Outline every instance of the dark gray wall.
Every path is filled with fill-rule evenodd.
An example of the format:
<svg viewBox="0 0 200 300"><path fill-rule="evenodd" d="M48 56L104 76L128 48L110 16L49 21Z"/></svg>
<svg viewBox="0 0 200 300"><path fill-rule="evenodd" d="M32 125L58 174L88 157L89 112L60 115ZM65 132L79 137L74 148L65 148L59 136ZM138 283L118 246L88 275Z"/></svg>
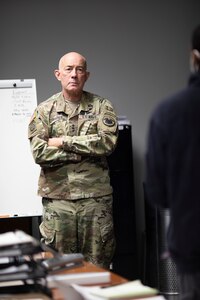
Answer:
<svg viewBox="0 0 200 300"><path fill-rule="evenodd" d="M130 120L132 125L133 139L135 188L136 204L136 216L139 253L142 247L141 240L142 233L145 227L143 207L143 196L142 185L144 174L144 160L146 133L150 114L157 102L167 95L172 93L186 84L189 68L189 41L191 30L199 22L200 0L176 1L118 0L84 0L71 1L63 0L2 0L0 12L0 33L1 38L0 57L0 79L27 78L36 78L38 103L60 90L59 84L54 77L53 72L61 55L69 51L79 51L87 57L91 76L85 88L108 98L112 101L119 115L126 115Z"/></svg>

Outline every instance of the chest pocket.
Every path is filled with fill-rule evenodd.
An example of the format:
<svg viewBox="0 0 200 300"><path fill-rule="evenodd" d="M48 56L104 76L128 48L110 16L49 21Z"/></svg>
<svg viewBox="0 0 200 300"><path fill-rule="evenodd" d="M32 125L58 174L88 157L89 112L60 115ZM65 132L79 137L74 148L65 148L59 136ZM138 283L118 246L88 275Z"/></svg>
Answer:
<svg viewBox="0 0 200 300"><path fill-rule="evenodd" d="M82 135L96 134L97 132L97 125L98 121L96 117L95 119L87 119L81 120L79 128L79 134Z"/></svg>
<svg viewBox="0 0 200 300"><path fill-rule="evenodd" d="M67 134L67 133L69 129L68 127L69 127L66 117L62 116L57 116L56 118L52 119L50 123L51 131L51 136L54 137L59 137Z"/></svg>

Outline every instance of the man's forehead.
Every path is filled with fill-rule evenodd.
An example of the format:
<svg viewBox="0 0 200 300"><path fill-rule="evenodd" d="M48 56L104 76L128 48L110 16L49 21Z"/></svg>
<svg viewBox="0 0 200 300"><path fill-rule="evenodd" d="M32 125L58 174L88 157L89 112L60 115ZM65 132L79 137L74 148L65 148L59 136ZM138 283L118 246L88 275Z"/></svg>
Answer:
<svg viewBox="0 0 200 300"><path fill-rule="evenodd" d="M61 59L60 64L63 66L85 66L85 61L83 57L76 55L69 55L69 54L65 56Z"/></svg>

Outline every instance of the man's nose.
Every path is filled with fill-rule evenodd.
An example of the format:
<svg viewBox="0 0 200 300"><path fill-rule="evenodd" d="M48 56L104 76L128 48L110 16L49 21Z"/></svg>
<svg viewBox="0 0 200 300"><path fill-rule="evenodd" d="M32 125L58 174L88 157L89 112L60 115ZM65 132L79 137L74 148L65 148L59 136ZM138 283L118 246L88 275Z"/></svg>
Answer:
<svg viewBox="0 0 200 300"><path fill-rule="evenodd" d="M77 71L75 67L73 70L72 68L71 76L76 77L77 75Z"/></svg>

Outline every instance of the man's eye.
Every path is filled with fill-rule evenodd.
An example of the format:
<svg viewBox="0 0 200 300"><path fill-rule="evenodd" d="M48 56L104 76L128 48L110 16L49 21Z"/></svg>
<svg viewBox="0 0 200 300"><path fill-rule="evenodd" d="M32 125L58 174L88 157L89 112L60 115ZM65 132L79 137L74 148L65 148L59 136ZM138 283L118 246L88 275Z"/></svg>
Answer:
<svg viewBox="0 0 200 300"><path fill-rule="evenodd" d="M80 67L78 69L77 67L77 72L82 73L84 72L84 68Z"/></svg>
<svg viewBox="0 0 200 300"><path fill-rule="evenodd" d="M67 72L71 72L72 68L69 67L64 70Z"/></svg>

